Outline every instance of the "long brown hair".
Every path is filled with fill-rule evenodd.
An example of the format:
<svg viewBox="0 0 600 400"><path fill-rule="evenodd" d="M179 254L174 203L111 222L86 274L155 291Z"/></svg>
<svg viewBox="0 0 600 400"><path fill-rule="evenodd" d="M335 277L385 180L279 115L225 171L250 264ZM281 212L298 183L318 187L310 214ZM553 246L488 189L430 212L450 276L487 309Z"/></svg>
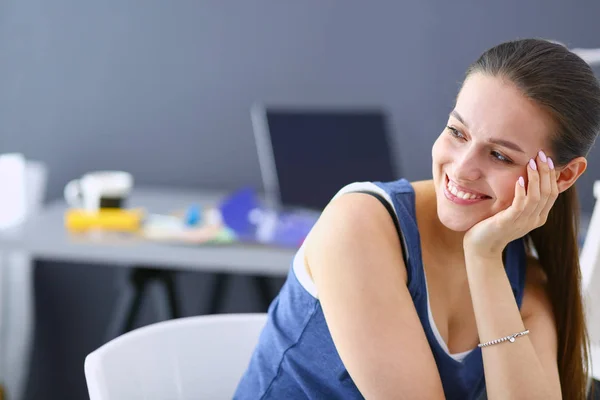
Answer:
<svg viewBox="0 0 600 400"><path fill-rule="evenodd" d="M600 87L592 70L583 60L562 45L539 39L524 39L501 44L486 51L467 71L467 77L473 73L482 73L506 79L516 85L524 95L546 110L554 122L555 131L551 133L551 148L554 163L557 168L580 156L586 156L593 145L600 129ZM557 360L563 399L585 399L588 374L589 343L584 310L578 247L579 204L575 185L559 195L544 225L529 234L541 265L547 277L547 288L553 309L558 337L558 351Z"/></svg>

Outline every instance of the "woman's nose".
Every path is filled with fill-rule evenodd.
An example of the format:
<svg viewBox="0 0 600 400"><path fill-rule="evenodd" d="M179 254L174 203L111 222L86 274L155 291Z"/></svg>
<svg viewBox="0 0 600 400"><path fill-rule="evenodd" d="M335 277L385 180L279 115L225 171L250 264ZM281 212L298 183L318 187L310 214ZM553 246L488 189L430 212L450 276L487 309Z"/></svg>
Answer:
<svg viewBox="0 0 600 400"><path fill-rule="evenodd" d="M467 181L473 181L479 179L481 176L480 161L476 152L468 150L457 154L453 164L454 179L458 180Z"/></svg>

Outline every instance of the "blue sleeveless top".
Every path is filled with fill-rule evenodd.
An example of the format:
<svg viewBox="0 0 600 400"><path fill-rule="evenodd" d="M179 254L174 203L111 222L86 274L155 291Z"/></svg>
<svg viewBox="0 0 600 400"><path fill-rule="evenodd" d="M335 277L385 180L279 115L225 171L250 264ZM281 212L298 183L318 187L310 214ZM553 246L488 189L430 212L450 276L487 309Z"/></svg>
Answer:
<svg viewBox="0 0 600 400"><path fill-rule="evenodd" d="M267 323L261 335L248 367L238 386L234 399L362 399L363 397L349 375L339 356L328 329L315 287L303 265L303 246L297 253L287 279L278 295L269 307ZM407 181L402 179L394 182L357 183L349 185L340 191L336 196L349 192L366 191L377 193L392 205L400 226L404 248L408 280L408 288L436 362L446 398L451 399L476 399L485 398L485 384L481 351L478 347L463 354L459 359L450 355L439 335L430 315L426 282L422 262L419 232L416 221L415 194L412 185ZM526 266L525 246L521 238L510 243L506 250L505 267L517 304L520 309L524 290Z"/></svg>

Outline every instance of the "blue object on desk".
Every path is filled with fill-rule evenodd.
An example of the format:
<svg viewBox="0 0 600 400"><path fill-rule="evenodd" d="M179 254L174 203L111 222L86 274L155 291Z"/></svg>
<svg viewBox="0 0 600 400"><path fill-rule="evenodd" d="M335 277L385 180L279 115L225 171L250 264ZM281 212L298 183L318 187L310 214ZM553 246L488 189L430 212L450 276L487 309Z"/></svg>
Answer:
<svg viewBox="0 0 600 400"><path fill-rule="evenodd" d="M231 195L222 201L219 208L224 223L240 237L253 236L255 232L256 228L255 224L251 221L250 216L252 211L261 208L255 192L252 188L242 188Z"/></svg>
<svg viewBox="0 0 600 400"><path fill-rule="evenodd" d="M276 222L272 228L271 236L266 239L265 243L282 246L300 247L308 234L318 219L318 214L310 214L291 211L277 214Z"/></svg>
<svg viewBox="0 0 600 400"><path fill-rule="evenodd" d="M289 246L296 247L300 246L321 213L297 211L288 211L280 212L262 207L253 189L245 188L234 193L223 201L219 207L224 224L228 227L243 241L251 241L280 246Z"/></svg>
<svg viewBox="0 0 600 400"><path fill-rule="evenodd" d="M196 204L190 206L186 211L184 219L186 225L191 226L197 225L199 223L202 216L202 210L200 206Z"/></svg>

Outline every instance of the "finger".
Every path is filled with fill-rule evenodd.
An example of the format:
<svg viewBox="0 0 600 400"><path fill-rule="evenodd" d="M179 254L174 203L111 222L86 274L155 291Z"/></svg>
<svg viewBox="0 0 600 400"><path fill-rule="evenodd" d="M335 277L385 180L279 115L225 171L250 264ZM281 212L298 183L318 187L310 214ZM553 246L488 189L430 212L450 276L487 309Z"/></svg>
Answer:
<svg viewBox="0 0 600 400"><path fill-rule="evenodd" d="M549 165L547 162L547 157L544 152L540 150L537 157L537 161L538 173L540 181L540 200L538 203L534 212L534 215L542 216L543 211L550 200L551 188L550 170Z"/></svg>
<svg viewBox="0 0 600 400"><path fill-rule="evenodd" d="M515 185L515 195L512 203L512 207L515 211L515 219L519 217L523 212L525 208L527 197L524 178L520 176L517 181Z"/></svg>
<svg viewBox="0 0 600 400"><path fill-rule="evenodd" d="M515 183L515 194L511 206L499 213L502 221L506 223L515 223L517 219L521 216L525 208L525 203L527 198L526 194L524 177L520 176L518 180Z"/></svg>
<svg viewBox="0 0 600 400"><path fill-rule="evenodd" d="M549 198L547 202L542 211L542 215L544 216L544 221L547 217L558 196L559 192L557 182L557 173L554 167L553 161L548 157L549 174L550 186L550 193Z"/></svg>
<svg viewBox="0 0 600 400"><path fill-rule="evenodd" d="M525 208L524 213L527 213L528 216L532 216L540 200L540 191L539 174L537 169L537 165L534 159L530 159L530 160L527 166L528 183L527 186L527 198L525 202Z"/></svg>

